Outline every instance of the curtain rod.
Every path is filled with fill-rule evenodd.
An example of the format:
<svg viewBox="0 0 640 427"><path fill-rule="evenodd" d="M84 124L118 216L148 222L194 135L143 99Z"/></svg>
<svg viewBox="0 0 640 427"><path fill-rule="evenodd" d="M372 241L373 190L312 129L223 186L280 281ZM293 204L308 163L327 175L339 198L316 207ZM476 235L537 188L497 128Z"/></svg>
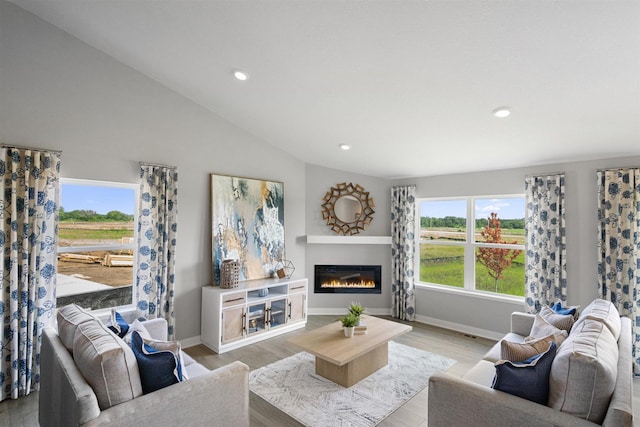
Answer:
<svg viewBox="0 0 640 427"><path fill-rule="evenodd" d="M525 175L525 178L535 177L542 176L548 176L563 175L566 173L564 172L554 172L550 173L546 173L534 174L529 174Z"/></svg>
<svg viewBox="0 0 640 427"><path fill-rule="evenodd" d="M139 162L139 165L142 166L149 166L162 167L174 170L177 169L177 166L163 164L146 162Z"/></svg>
<svg viewBox="0 0 640 427"><path fill-rule="evenodd" d="M59 155L63 154L61 150L57 150L41 148L34 147L22 146L10 144L2 144L2 148L26 149L29 150L42 151L54 153L58 155Z"/></svg>
<svg viewBox="0 0 640 427"><path fill-rule="evenodd" d="M622 167L610 168L596 169L596 172L600 172L619 171L629 169L638 169L638 167L628 166L630 167Z"/></svg>

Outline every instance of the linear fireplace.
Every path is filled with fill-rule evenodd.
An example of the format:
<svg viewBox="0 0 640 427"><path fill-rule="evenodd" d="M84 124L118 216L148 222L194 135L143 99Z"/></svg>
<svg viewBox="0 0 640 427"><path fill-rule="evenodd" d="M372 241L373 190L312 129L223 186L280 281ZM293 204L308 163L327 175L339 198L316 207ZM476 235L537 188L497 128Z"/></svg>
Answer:
<svg viewBox="0 0 640 427"><path fill-rule="evenodd" d="M381 266L377 265L315 265L315 276L314 289L315 293L364 293L381 294Z"/></svg>

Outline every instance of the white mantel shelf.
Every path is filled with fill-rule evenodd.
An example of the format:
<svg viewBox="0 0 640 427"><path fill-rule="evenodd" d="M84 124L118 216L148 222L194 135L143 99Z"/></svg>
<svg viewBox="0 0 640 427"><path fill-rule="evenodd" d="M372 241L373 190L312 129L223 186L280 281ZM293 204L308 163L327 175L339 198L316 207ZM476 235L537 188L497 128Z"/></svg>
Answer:
<svg viewBox="0 0 640 427"><path fill-rule="evenodd" d="M311 235L307 235L307 243L310 244L378 244L391 245L391 236L343 236Z"/></svg>

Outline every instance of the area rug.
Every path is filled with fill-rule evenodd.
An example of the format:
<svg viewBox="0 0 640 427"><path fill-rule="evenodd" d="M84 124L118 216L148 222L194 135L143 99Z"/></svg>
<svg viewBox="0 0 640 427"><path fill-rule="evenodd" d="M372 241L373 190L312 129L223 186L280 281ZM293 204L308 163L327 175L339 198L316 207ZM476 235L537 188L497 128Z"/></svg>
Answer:
<svg viewBox="0 0 640 427"><path fill-rule="evenodd" d="M389 361L388 365L351 387L346 388L315 374L315 357L304 351L251 372L249 378L250 390L304 425L311 427L368 427L376 425L427 386L430 375L436 372L445 370L455 364L455 360L390 341L389 346Z"/></svg>

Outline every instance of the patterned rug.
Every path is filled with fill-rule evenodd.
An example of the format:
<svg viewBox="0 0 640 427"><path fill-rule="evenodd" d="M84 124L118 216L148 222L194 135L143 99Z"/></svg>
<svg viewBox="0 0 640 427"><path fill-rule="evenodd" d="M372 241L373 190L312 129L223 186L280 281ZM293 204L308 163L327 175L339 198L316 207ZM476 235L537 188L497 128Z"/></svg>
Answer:
<svg viewBox="0 0 640 427"><path fill-rule="evenodd" d="M390 341L389 346L389 364L350 388L345 388L315 374L315 357L304 351L251 372L249 379L250 390L304 425L311 427L368 427L376 425L427 386L430 375L436 372L445 370L455 364L455 360Z"/></svg>

